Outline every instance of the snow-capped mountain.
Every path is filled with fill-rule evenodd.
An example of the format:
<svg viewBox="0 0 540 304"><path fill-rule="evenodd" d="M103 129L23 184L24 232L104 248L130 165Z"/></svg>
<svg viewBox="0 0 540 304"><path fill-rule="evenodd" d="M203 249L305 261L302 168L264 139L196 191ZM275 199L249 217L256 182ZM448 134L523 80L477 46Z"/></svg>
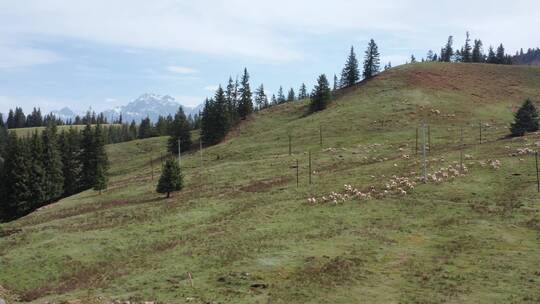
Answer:
<svg viewBox="0 0 540 304"><path fill-rule="evenodd" d="M57 111L52 111L51 113L57 117L64 121L71 120L73 120L77 114L67 107L65 107Z"/></svg>
<svg viewBox="0 0 540 304"><path fill-rule="evenodd" d="M184 106L179 103L172 97L168 95L147 94L143 94L133 101L124 106L114 108L103 112L106 118L110 121L117 120L121 113L124 122L128 122L134 120L138 122L144 118L149 117L151 121L156 122L159 116L174 115L180 106L182 106L186 115L199 113L201 106L198 106L194 108Z"/></svg>

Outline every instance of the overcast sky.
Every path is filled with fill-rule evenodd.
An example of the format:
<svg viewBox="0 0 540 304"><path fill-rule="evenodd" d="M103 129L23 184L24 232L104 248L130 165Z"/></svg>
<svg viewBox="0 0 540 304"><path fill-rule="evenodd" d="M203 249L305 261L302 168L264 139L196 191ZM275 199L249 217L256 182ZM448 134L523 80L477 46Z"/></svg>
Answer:
<svg viewBox="0 0 540 304"><path fill-rule="evenodd" d="M235 0L219 1L154 0L0 0L0 113L21 105L27 112L33 105L48 111L67 106L80 112L91 107L98 111L127 103L143 93L169 94L185 105L193 106L202 102L218 84L225 83L230 74L234 77L247 67L252 77L252 88L263 82L270 94L276 92L280 85L297 88L304 81L310 88L318 74L325 73L330 77L340 72L350 46L354 45L361 60L369 38L374 38L379 46L383 62L391 61L395 65L404 63L412 54L421 59L429 49L439 50L449 35L455 36L457 46L462 46L466 30L470 30L472 38L481 38L486 46L502 42L511 54L520 48L540 47L540 5L537 0L489 1L431 1L416 0L388 1L318 0L283 0L261 1Z"/></svg>

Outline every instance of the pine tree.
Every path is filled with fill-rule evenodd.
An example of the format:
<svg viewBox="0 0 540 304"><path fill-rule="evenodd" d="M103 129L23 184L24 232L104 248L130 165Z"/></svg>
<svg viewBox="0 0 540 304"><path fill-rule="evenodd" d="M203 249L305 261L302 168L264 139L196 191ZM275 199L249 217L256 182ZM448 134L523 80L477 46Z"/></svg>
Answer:
<svg viewBox="0 0 540 304"><path fill-rule="evenodd" d="M285 103L286 101L285 95L284 94L283 89L280 85L278 92L277 99L277 103L280 104Z"/></svg>
<svg viewBox="0 0 540 304"><path fill-rule="evenodd" d="M229 120L234 126L238 120L238 115L237 111L238 105L238 78L234 83L232 77L229 77L228 84L226 89L227 111L227 112L229 116Z"/></svg>
<svg viewBox="0 0 540 304"><path fill-rule="evenodd" d="M496 63L499 64L505 64L506 62L506 58L505 49L502 43L501 43L497 49L496 54Z"/></svg>
<svg viewBox="0 0 540 304"><path fill-rule="evenodd" d="M451 62L454 55L453 46L453 36L449 36L447 42L445 46L441 51L441 61L444 62Z"/></svg>
<svg viewBox="0 0 540 304"><path fill-rule="evenodd" d="M295 101L296 99L295 93L293 89L294 88L290 88L289 93L288 91L287 101L290 102Z"/></svg>
<svg viewBox="0 0 540 304"><path fill-rule="evenodd" d="M223 90L220 85L215 95L215 99L207 100L202 114L201 125L201 137L204 144L209 145L216 144L224 138L231 126L228 119L226 111L226 98Z"/></svg>
<svg viewBox="0 0 540 304"><path fill-rule="evenodd" d="M483 47L482 41L478 39L474 41L474 45L472 53L472 59L471 57L472 62L477 63L481 63L485 61L484 56L482 50L482 45Z"/></svg>
<svg viewBox="0 0 540 304"><path fill-rule="evenodd" d="M8 129L12 129L16 128L15 120L15 116L13 110L11 109L10 108L7 120L7 127Z"/></svg>
<svg viewBox="0 0 540 304"><path fill-rule="evenodd" d="M299 90L299 94L298 99L301 100L308 98L306 86L304 83L302 83Z"/></svg>
<svg viewBox="0 0 540 304"><path fill-rule="evenodd" d="M426 57L427 61L434 61L433 58L434 54L432 50L429 50Z"/></svg>
<svg viewBox="0 0 540 304"><path fill-rule="evenodd" d="M14 128L24 128L26 125L26 118L22 109L23 108L16 107L14 117Z"/></svg>
<svg viewBox="0 0 540 304"><path fill-rule="evenodd" d="M497 58L496 55L492 46L489 47L489 48L487 60L487 63L494 64L498 63L497 62Z"/></svg>
<svg viewBox="0 0 540 304"><path fill-rule="evenodd" d="M410 63L412 64L417 63L416 57L415 57L413 53L411 56L411 62Z"/></svg>
<svg viewBox="0 0 540 304"><path fill-rule="evenodd" d="M45 187L47 182L46 178L47 178L44 168L45 157L44 144L41 136L39 136L37 131L35 131L32 136L29 143L30 153L29 166L30 164L29 179L31 182L28 186L30 193L29 204L33 210L34 209L40 207L43 202L47 201L47 195Z"/></svg>
<svg viewBox="0 0 540 304"><path fill-rule="evenodd" d="M373 39L371 39L368 45L366 52L365 51L364 66L363 76L365 79L369 79L376 75L379 71L380 59L380 55L378 51L378 47Z"/></svg>
<svg viewBox="0 0 540 304"><path fill-rule="evenodd" d="M191 134L190 129L189 123L186 117L182 107L180 106L174 118L173 122L171 126L171 135L168 141L168 151L175 155L178 155L178 145L180 140L181 153L189 150L192 144Z"/></svg>
<svg viewBox="0 0 540 304"><path fill-rule="evenodd" d="M158 120L155 126L156 131L159 136L163 136L167 135L170 127L167 122L166 118L161 115L159 115Z"/></svg>
<svg viewBox="0 0 540 304"><path fill-rule="evenodd" d="M539 130L539 120L538 113L536 108L530 99L527 99L519 109L515 115L514 122L512 123L510 128L512 136L522 136L528 132L535 132Z"/></svg>
<svg viewBox="0 0 540 304"><path fill-rule="evenodd" d="M255 93L255 103L258 109L262 109L268 107L268 99L264 91L264 87L262 83L256 90Z"/></svg>
<svg viewBox="0 0 540 304"><path fill-rule="evenodd" d="M156 190L159 193L166 193L168 199L170 196L171 192L179 191L183 188L183 184L181 171L179 166L177 162L170 159L165 162L162 171Z"/></svg>
<svg viewBox="0 0 540 304"><path fill-rule="evenodd" d="M245 67L241 82L241 86L239 90L240 98L238 108L238 112L240 119L244 119L251 114L253 110L252 93L250 88L249 79L249 75L247 70Z"/></svg>
<svg viewBox="0 0 540 304"><path fill-rule="evenodd" d="M470 44L470 35L468 31L466 33L466 37L465 44L462 49L461 52L461 61L464 62L469 63L467 62L472 62L472 56L471 52L472 48Z"/></svg>
<svg viewBox="0 0 540 304"><path fill-rule="evenodd" d="M23 139L19 139L16 134L13 132L9 134L6 158L4 169L4 172L10 174L4 180L6 197L7 197L4 209L8 218L14 218L30 211L32 207L30 204L31 196L31 192L29 187L31 183L30 176L30 172L31 168L29 150Z"/></svg>
<svg viewBox="0 0 540 304"><path fill-rule="evenodd" d="M95 181L96 161L96 151L94 141L94 134L91 126L89 122L84 129L82 133L80 158L79 162L81 163L81 189L89 189L93 186Z"/></svg>
<svg viewBox="0 0 540 304"><path fill-rule="evenodd" d="M331 93L328 81L325 74L321 74L318 78L316 86L314 88L311 98L310 110L313 112L324 110L331 99Z"/></svg>
<svg viewBox="0 0 540 304"><path fill-rule="evenodd" d="M141 121L138 132L138 137L139 139L143 139L155 136L155 131L151 121L149 117L147 117Z"/></svg>
<svg viewBox="0 0 540 304"><path fill-rule="evenodd" d="M333 83L333 89L331 90L336 91L338 88L338 79L336 75L337 74L334 74ZM299 97L299 99L303 99L301 98Z"/></svg>
<svg viewBox="0 0 540 304"><path fill-rule="evenodd" d="M91 186L96 190L102 190L106 189L107 179L107 172L109 167L108 158L105 149L105 143L103 133L103 128L100 123L97 123L94 129L93 137L94 147L95 154L94 155L95 162L94 171L94 178L93 182Z"/></svg>
<svg viewBox="0 0 540 304"><path fill-rule="evenodd" d="M360 74L358 62L355 55L354 48L355 47L351 46L350 52L344 67L341 74L340 85L341 88L350 86L356 84L360 79Z"/></svg>
<svg viewBox="0 0 540 304"><path fill-rule="evenodd" d="M2 162L3 164L3 160L5 157L6 150L7 146L8 134L6 123L5 125L2 114L0 112L0 166Z"/></svg>
<svg viewBox="0 0 540 304"><path fill-rule="evenodd" d="M51 201L59 198L62 196L63 192L64 179L62 169L62 161L60 151L58 145L57 126L50 122L49 124L42 133L43 145L44 149L43 154L43 169L44 167L46 181L44 189L45 189L46 201Z"/></svg>
<svg viewBox="0 0 540 304"><path fill-rule="evenodd" d="M130 140L132 140L136 139L138 135L138 131L137 126L134 120L131 121L129 128L129 132Z"/></svg>
<svg viewBox="0 0 540 304"><path fill-rule="evenodd" d="M64 196L68 196L77 193L81 187L80 186L81 167L80 158L80 134L74 127L70 127L68 132L63 131L59 139L62 158L62 169L64 180Z"/></svg>

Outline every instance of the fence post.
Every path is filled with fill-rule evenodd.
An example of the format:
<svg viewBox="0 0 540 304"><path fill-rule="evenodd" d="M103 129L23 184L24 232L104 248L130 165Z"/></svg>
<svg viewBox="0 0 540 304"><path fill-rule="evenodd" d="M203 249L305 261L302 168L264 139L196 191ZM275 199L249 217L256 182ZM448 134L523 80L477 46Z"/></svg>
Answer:
<svg viewBox="0 0 540 304"><path fill-rule="evenodd" d="M534 158L536 163L536 188L540 193L540 175L538 175L538 152L537 150L534 154Z"/></svg>
<svg viewBox="0 0 540 304"><path fill-rule="evenodd" d="M322 124L320 124L319 132L320 138L320 144L321 148L323 147L323 143L322 128Z"/></svg>
<svg viewBox="0 0 540 304"><path fill-rule="evenodd" d="M415 156L419 155L418 154L418 137L419 133L418 135L419 131L418 133L418 127L416 127L416 133L415 148Z"/></svg>
<svg viewBox="0 0 540 304"><path fill-rule="evenodd" d="M479 122L479 143L482 144L482 124L483 123Z"/></svg>
<svg viewBox="0 0 540 304"><path fill-rule="evenodd" d="M461 127L460 134L460 168L462 174L463 172L463 147L464 149L463 142L463 127Z"/></svg>
<svg viewBox="0 0 540 304"><path fill-rule="evenodd" d="M428 123L427 127L428 131L428 149L427 149L429 154L431 155L432 150L431 145L431 137L430 126Z"/></svg>
<svg viewBox="0 0 540 304"><path fill-rule="evenodd" d="M292 142L292 138L291 134L288 134L289 150L289 155L292 155L292 148L291 144L292 146L291 140Z"/></svg>
<svg viewBox="0 0 540 304"><path fill-rule="evenodd" d="M312 165L311 150L309 152L309 183L311 186L312 182Z"/></svg>
<svg viewBox="0 0 540 304"><path fill-rule="evenodd" d="M422 147L423 157L423 175L424 183L427 183L427 173L426 154L426 136L425 123L423 123L422 128L423 143Z"/></svg>
<svg viewBox="0 0 540 304"><path fill-rule="evenodd" d="M181 167L181 140L179 137L178 142L178 159L179 167Z"/></svg>

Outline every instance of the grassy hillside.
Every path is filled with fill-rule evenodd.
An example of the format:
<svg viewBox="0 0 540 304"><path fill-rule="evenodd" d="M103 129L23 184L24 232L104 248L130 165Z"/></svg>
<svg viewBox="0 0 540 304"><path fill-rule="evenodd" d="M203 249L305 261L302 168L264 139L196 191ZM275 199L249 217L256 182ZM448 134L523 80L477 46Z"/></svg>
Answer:
<svg viewBox="0 0 540 304"><path fill-rule="evenodd" d="M186 188L168 200L154 193L167 138L155 138L108 146L108 151L112 164L110 189L102 195L89 191L70 197L17 221L0 226L4 236L0 238L0 283L13 297L37 303L75 299L87 301L125 300L187 303L540 303L540 195L537 191L533 156L521 154L540 145L539 133L518 139L505 139L512 116L512 105L518 105L527 97L540 100L540 68L513 66L433 63L402 66L383 73L371 81L340 93L336 101L325 111L307 116L307 102L289 103L260 112L237 128L224 143L204 150L202 163L198 151L182 158ZM459 133L463 126L467 173L450 179L439 173L440 182L418 183L404 195L383 191L394 175L415 180L422 168L419 156L414 155L416 129L423 120L430 125L431 145L428 168L430 175L459 161ZM343 194L347 183L365 193L374 187L372 200L351 199L336 203L319 203L332 192ZM312 185L308 183L308 150L312 155ZM483 143L479 145L479 125L483 125ZM288 152L288 133L292 139L292 156ZM295 183L298 159L299 186ZM307 203L314 196L318 204ZM320 147L320 128L324 139Z"/></svg>

